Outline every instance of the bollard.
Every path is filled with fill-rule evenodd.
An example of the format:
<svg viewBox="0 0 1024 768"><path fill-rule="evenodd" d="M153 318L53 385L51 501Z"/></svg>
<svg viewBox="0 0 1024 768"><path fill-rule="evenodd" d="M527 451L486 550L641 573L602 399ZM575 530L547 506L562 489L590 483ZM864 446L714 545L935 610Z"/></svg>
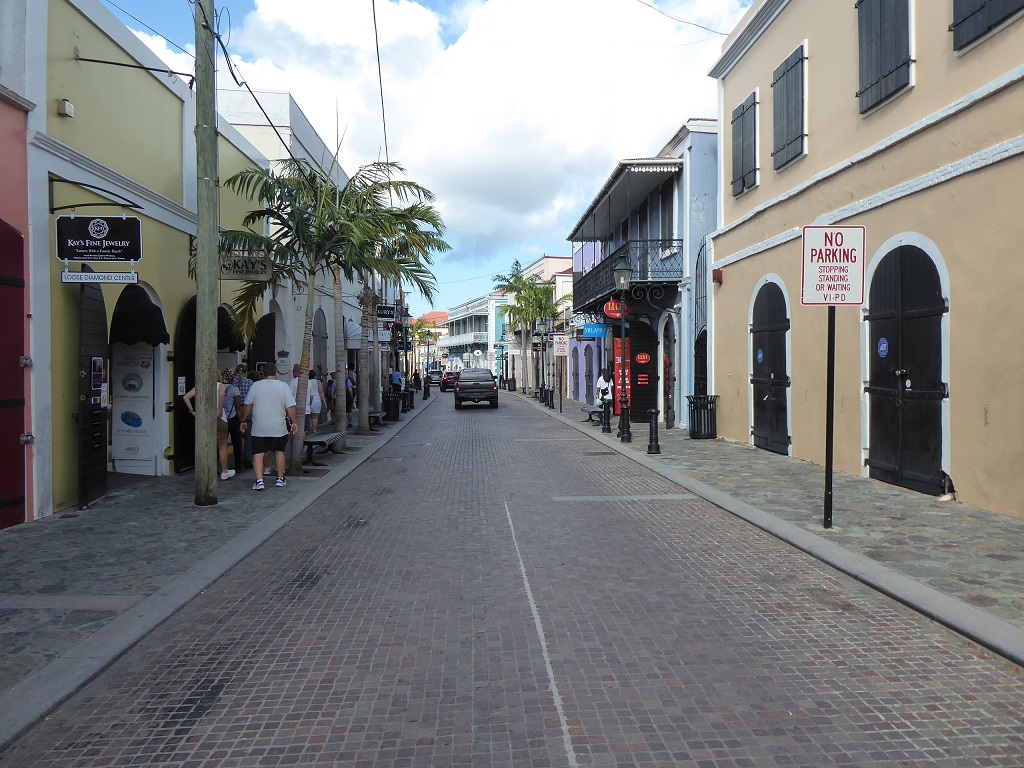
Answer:
<svg viewBox="0 0 1024 768"><path fill-rule="evenodd" d="M658 438L658 416L660 412L658 409L648 409L647 412L650 417L650 432L649 443L646 454L653 455L661 453Z"/></svg>
<svg viewBox="0 0 1024 768"><path fill-rule="evenodd" d="M416 389L408 389L407 394L409 405L409 410L415 410L415 399Z"/></svg>
<svg viewBox="0 0 1024 768"><path fill-rule="evenodd" d="M400 405L400 413L408 413L408 403L405 390L402 390L394 394L399 399Z"/></svg>
<svg viewBox="0 0 1024 768"><path fill-rule="evenodd" d="M423 394L423 400L429 399L430 395L430 386L429 375L424 383Z"/></svg>
<svg viewBox="0 0 1024 768"><path fill-rule="evenodd" d="M611 402L607 400L603 400L602 403L603 408L602 421L602 433L610 434L612 430L611 427Z"/></svg>
<svg viewBox="0 0 1024 768"><path fill-rule="evenodd" d="M555 408L554 397L554 389L550 387L547 391L548 397L546 404L548 408L553 410Z"/></svg>

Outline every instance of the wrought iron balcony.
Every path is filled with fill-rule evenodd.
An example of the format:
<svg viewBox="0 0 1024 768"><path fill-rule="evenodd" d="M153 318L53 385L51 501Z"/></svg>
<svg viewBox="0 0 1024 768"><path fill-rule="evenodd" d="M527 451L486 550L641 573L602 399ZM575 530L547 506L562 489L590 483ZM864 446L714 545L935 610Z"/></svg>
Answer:
<svg viewBox="0 0 1024 768"><path fill-rule="evenodd" d="M626 243L585 273L574 273L573 294L574 311L584 311L592 307L595 302L615 296L616 289L612 270L623 255L628 257L632 270L631 279L632 283L677 283L686 276L686 263L683 240L635 240Z"/></svg>

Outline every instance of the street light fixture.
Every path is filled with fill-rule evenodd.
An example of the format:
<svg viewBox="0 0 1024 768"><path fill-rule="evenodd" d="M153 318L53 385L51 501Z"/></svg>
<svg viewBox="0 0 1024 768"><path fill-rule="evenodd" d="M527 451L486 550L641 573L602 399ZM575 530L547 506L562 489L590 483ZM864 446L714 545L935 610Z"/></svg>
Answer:
<svg viewBox="0 0 1024 768"><path fill-rule="evenodd" d="M629 419L629 406L626 388L626 370L627 358L625 321L626 315L626 293L629 289L632 273L631 265L627 256L623 254L612 270L616 287L620 292L620 326L621 330L620 369L620 416L619 435L622 443L631 443L631 435Z"/></svg>

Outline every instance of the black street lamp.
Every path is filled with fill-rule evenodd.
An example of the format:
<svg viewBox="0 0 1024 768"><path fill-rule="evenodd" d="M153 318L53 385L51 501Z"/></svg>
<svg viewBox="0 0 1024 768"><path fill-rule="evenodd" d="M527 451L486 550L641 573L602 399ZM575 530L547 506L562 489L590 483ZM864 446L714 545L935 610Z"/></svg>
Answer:
<svg viewBox="0 0 1024 768"><path fill-rule="evenodd" d="M620 292L621 345L620 354L620 418L619 435L622 443L631 443L631 435L629 419L629 405L626 388L626 369L627 359L626 336L626 293L630 285L632 270L630 262L626 255L622 255L612 271L614 276L615 284Z"/></svg>
<svg viewBox="0 0 1024 768"><path fill-rule="evenodd" d="M537 321L537 328L540 338L541 351L537 373L538 396L543 405L546 401L546 397L544 377L544 365L546 349L547 318L539 318Z"/></svg>
<svg viewBox="0 0 1024 768"><path fill-rule="evenodd" d="M409 378L409 360L408 356L409 346L409 334L410 326L409 321L412 317L407 304L402 307L401 320L401 324L403 328L401 336L402 351L404 354L404 369L406 384L401 394L401 412L406 413L414 404L410 406L408 394Z"/></svg>

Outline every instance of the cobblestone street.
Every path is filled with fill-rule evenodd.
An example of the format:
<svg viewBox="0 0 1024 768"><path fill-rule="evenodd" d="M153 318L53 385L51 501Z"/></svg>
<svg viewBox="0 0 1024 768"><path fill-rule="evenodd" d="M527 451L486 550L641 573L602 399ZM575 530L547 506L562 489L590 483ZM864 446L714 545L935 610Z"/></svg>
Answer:
<svg viewBox="0 0 1024 768"><path fill-rule="evenodd" d="M453 410L450 395L440 395L379 452L0 755L0 766L208 766L212 767L307 766L410 768L417 766L679 766L694 768L865 766L1024 766L1024 685L1017 667L698 497L517 397L503 397L497 412L484 406Z"/></svg>

